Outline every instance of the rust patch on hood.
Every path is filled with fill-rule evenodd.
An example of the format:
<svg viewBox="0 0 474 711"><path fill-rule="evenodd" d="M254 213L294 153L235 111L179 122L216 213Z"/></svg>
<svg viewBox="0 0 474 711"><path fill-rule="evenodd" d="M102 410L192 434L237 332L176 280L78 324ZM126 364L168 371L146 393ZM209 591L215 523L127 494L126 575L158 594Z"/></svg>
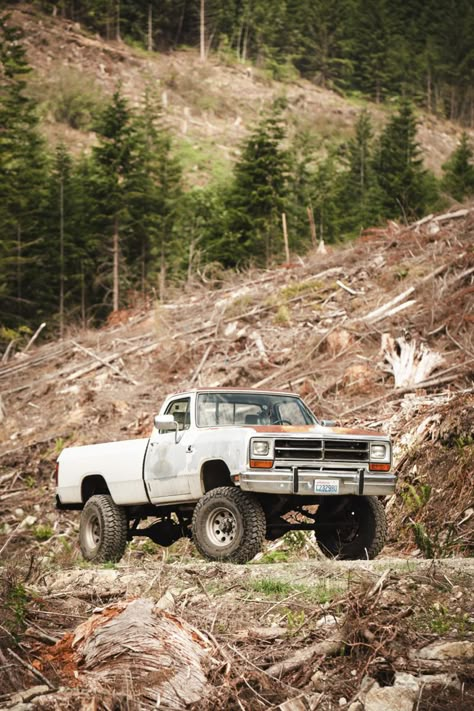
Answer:
<svg viewBox="0 0 474 711"><path fill-rule="evenodd" d="M373 437L382 436L388 436L384 433L379 431L366 429L355 429L339 427L327 427L320 425L299 425L295 426L291 425L251 425L248 427L259 433L267 433L312 434L322 436L326 434L358 436L369 436Z"/></svg>

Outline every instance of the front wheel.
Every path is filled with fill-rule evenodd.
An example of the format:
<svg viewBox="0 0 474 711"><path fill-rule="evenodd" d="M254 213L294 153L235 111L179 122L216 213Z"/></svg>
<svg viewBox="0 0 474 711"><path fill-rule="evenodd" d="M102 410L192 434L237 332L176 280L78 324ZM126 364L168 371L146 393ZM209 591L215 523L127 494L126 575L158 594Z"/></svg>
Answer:
<svg viewBox="0 0 474 711"><path fill-rule="evenodd" d="M98 562L119 561L123 555L126 547L128 528L128 520L124 509L116 505L109 495L94 495L87 501L81 514L79 535L81 552L86 560Z"/></svg>
<svg viewBox="0 0 474 711"><path fill-rule="evenodd" d="M264 541L266 525L264 512L259 502L250 495L234 487L219 487L210 491L201 498L194 510L192 522L192 534L194 543L199 552L205 557L211 560L227 561L237 563L244 563L252 559L261 549Z"/></svg>
<svg viewBox="0 0 474 711"><path fill-rule="evenodd" d="M335 505L337 501L330 497L319 506L316 516L315 525L315 532L317 541L322 551L326 556L352 560L359 559L374 559L384 546L387 532L387 526L385 510L381 502L377 498L368 496L349 496L342 507Z"/></svg>

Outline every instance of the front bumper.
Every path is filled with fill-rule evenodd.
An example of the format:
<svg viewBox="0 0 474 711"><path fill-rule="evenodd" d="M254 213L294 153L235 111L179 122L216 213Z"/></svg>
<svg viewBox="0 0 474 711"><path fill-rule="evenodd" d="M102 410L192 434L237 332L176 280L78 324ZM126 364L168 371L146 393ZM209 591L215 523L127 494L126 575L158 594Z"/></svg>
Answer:
<svg viewBox="0 0 474 711"><path fill-rule="evenodd" d="M287 495L359 495L382 496L388 495L395 492L396 476L389 472L372 472L365 468L349 469L313 469L294 466L288 469L256 470L247 470L240 474L240 486L242 490L260 493ZM338 481L338 492L324 492L321 483Z"/></svg>

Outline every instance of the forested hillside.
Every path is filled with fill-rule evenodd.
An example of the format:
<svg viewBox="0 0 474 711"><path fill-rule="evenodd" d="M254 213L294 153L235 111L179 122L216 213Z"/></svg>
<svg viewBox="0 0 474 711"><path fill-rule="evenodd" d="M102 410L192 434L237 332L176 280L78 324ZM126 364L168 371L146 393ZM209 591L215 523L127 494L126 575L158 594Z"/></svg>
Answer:
<svg viewBox="0 0 474 711"><path fill-rule="evenodd" d="M328 243L350 239L368 227L394 219L404 222L474 193L473 154L468 131L472 120L473 10L469 2L454 3L320 2L277 0L270 11L264 2L223 2L218 0L138 3L107 1L36 2L26 6L10 2L0 18L0 307L0 346L21 345L42 321L48 321L47 336L62 335L68 326L101 324L111 312L155 299L165 300L170 288L197 274L218 281L223 269L277 265L302 253L322 239ZM272 87L273 99L259 103L224 170L211 169L211 179L198 183L192 180L195 145L177 142L167 111L167 93L183 81L192 63L243 67L255 96ZM418 138L423 109L438 117L457 121L460 139L437 177L427 167L428 147ZM65 57L61 68L53 60L66 46L66 38L52 47L50 35L31 35L41 27L50 27L75 43L75 49L94 45L110 52L110 65L98 62L96 74L105 76L111 93L103 92ZM191 60L161 82L144 82L141 94L130 97L119 80L132 64L143 74L160 52L172 53L184 44L191 48ZM319 124L302 107L314 85L334 89L351 101L350 124L338 133L327 130L341 109L337 108ZM187 87L205 113L216 117L223 111L219 89L207 95L208 81ZM51 120L85 139L82 150L72 141L45 140ZM51 62L50 83L40 83L27 55L32 48ZM184 124L193 124L188 106L183 105ZM289 248L285 249L283 222L289 227ZM207 145L210 155L219 151L216 142ZM233 119L239 137L240 114ZM315 97L323 104L328 94Z"/></svg>

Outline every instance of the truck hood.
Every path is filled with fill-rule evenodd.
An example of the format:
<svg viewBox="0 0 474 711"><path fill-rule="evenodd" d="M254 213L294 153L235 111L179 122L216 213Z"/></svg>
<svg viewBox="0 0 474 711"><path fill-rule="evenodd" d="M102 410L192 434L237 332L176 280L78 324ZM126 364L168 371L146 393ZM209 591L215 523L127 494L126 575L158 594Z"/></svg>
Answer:
<svg viewBox="0 0 474 711"><path fill-rule="evenodd" d="M366 429L355 429L339 427L328 427L320 425L300 425L296 426L290 425L250 425L248 427L257 433L274 434L309 434L321 436L334 435L381 437L386 437L387 435L379 431Z"/></svg>

